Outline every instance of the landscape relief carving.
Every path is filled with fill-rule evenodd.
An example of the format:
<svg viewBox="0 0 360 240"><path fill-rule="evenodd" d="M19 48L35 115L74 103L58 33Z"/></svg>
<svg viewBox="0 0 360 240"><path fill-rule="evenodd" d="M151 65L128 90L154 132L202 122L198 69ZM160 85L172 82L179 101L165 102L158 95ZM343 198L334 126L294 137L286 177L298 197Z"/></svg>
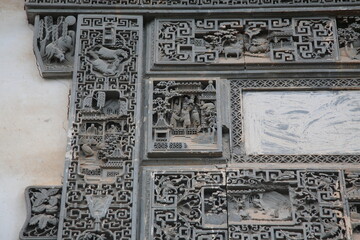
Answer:
<svg viewBox="0 0 360 240"><path fill-rule="evenodd" d="M160 81L153 81L151 117L152 121L150 127L153 145L150 149L154 152L177 152L191 153L191 151L218 150L221 136L220 119L217 114L218 110L218 105L217 101L218 95L216 80L190 80L176 81L168 80Z"/></svg>
<svg viewBox="0 0 360 240"><path fill-rule="evenodd" d="M27 0L25 4L29 21L34 23L34 51L42 76L47 78L72 77L72 89L69 107L69 138L62 186L30 187L26 190L27 218L19 236L23 240L57 239L66 240L355 240L360 239L360 102L360 80L358 76L360 48L359 1L331 0L322 1L288 0L188 0Z"/></svg>
<svg viewBox="0 0 360 240"><path fill-rule="evenodd" d="M360 83L360 79L321 79L313 78L305 79L288 79L284 81L280 79L258 79L254 80L234 79L230 81L231 101L232 133L232 162L273 163L349 163L359 163L358 131L359 130L358 109L359 100L357 91L339 91L345 87L358 90ZM248 117L244 116L246 109L251 112L250 108L244 108L244 95L254 95L253 90L261 91L262 96L281 94L280 90L289 89L283 93L289 95L278 98L276 109L270 109L264 110L271 100L261 100L255 96L254 100L262 102L255 112L267 115L267 119L256 127L252 122L245 126ZM302 93L304 99L290 97L300 94L299 90L308 90L310 89L319 91ZM325 95L324 100L312 101L308 106L305 102L319 95ZM267 137L261 140L254 138L254 142L249 142L254 135ZM338 91L325 93L320 91L326 89L336 90L337 87ZM345 124L342 119L347 115L350 120ZM326 142L333 137L333 141L339 141L332 147L334 142ZM328 134L328 136L320 139L320 134ZM259 145L268 146L260 151ZM251 136L246 136L251 128ZM276 121L271 121L276 114ZM286 110L287 107L294 105L290 109ZM321 141L321 146L315 147ZM345 114L338 114L340 110ZM319 124L324 126L316 128ZM321 132L316 131L321 127ZM311 138L315 140L311 144ZM244 133L245 127L248 132ZM283 114L277 115L280 111ZM343 145L346 151L340 146ZM249 143L254 144L250 147ZM245 93L248 88L249 92Z"/></svg>
<svg viewBox="0 0 360 240"><path fill-rule="evenodd" d="M303 63L316 61L321 62L327 61L334 62L338 60L338 45L335 33L335 19L331 18L276 18L274 19L192 19L175 21L159 19L155 20L155 26L151 33L156 37L156 41L149 42L149 44L153 44L156 56L153 64L165 65L194 64L236 64L245 65L255 63L289 63L296 62Z"/></svg>

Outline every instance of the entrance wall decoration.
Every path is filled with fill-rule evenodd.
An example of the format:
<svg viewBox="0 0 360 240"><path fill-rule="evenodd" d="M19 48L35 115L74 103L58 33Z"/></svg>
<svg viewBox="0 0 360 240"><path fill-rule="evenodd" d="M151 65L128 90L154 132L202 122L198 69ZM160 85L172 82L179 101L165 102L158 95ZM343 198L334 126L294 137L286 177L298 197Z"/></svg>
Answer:
<svg viewBox="0 0 360 240"><path fill-rule="evenodd" d="M343 152L336 154L249 154L246 149L244 99L246 92L285 91L360 91L359 71L360 67L360 2L340 0L322 1L270 1L137 0L91 1L27 0L25 4L29 22L34 24L34 51L41 75L46 78L72 76L73 84L70 103L68 148L65 158L65 172L62 186L30 186L25 192L28 209L26 222L19 235L22 240L56 239L77 240L168 240L172 239L211 240L351 240L360 239L360 154ZM360 102L352 102L353 115L360 114Z"/></svg>

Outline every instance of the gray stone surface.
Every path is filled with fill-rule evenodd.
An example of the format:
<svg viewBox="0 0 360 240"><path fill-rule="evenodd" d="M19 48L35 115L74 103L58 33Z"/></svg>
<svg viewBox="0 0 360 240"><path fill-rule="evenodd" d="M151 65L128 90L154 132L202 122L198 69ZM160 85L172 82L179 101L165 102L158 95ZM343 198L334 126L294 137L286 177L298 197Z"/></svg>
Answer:
<svg viewBox="0 0 360 240"><path fill-rule="evenodd" d="M67 128L68 95L71 81L67 80L54 79L50 81L44 79L39 75L33 50L33 27L27 23L22 0L1 0L0 5L0 28L2 33L0 39L0 51L3 56L0 60L0 97L1 101L0 108L0 180L5 184L1 187L0 200L0 239L9 240L15 240L19 238L19 232L26 218L26 204L24 200L24 189L30 185L59 185L63 174L65 150L66 150Z"/></svg>
<svg viewBox="0 0 360 240"><path fill-rule="evenodd" d="M245 143L245 150L247 154L348 154L360 154L360 91L275 91L273 92L245 92L243 96Z"/></svg>
<svg viewBox="0 0 360 240"><path fill-rule="evenodd" d="M35 50L39 50L38 62L47 61L53 69L61 68L62 60L71 58L75 38L73 86L69 112L70 128L60 209L52 216L56 221L39 221L39 213L42 220L48 220L47 211L56 205L48 189L42 188L28 193L31 207L22 235L29 229L36 234L23 238L29 240L43 234L48 238L85 240L94 239L208 239L219 240L248 238L273 240L296 239L317 240L350 239L357 234L358 194L359 170L355 167L351 173L345 169L360 161L359 154L341 154L337 152L308 154L298 153L254 155L247 152L246 123L246 91L305 91L341 93L345 90L359 91L357 51L358 33L358 18L345 16L355 13L345 7L334 16L332 6L340 4L327 2L321 12L315 3L302 2L286 9L283 15L277 7L285 7L289 2L270 2L274 7L250 9L254 14L237 15L248 11L238 2L198 2L196 6L182 1L122 2L82 1L74 3L54 0L42 1L29 0L26 4L29 21L35 20ZM331 97L312 108L303 103L301 111L312 111L309 122L315 114L333 114L331 110L320 111L322 105L331 106ZM218 14L204 18L195 13L206 11L210 4ZM118 14L116 7L122 5L122 11L136 15ZM39 203L37 199L49 199L50 206ZM48 231L58 221L58 232ZM342 112L347 113L344 107L352 104L339 104ZM282 110L280 102L271 108ZM258 10L267 11L266 15L258 15ZM285 109L299 106L289 103ZM306 5L314 7L307 12ZM297 8L298 12L292 16L292 11ZM230 11L225 9L234 6Z"/></svg>

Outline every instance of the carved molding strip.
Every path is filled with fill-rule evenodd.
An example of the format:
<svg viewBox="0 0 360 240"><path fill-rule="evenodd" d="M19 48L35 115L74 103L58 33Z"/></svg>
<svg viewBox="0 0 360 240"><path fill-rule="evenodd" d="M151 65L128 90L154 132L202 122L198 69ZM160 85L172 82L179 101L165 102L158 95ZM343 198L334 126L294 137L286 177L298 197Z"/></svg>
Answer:
<svg viewBox="0 0 360 240"><path fill-rule="evenodd" d="M135 239L132 233L136 228L133 224L135 216L133 193L136 189L134 178L137 174L137 163L132 162L136 155L135 143L136 133L136 111L138 84L140 80L140 61L142 37L142 18L133 16L80 15L78 21L77 44L75 56L75 68L72 105L72 123L71 158L65 179L66 193L64 208L64 217L60 223L62 228L58 239L75 239L79 240L92 239Z"/></svg>
<svg viewBox="0 0 360 240"><path fill-rule="evenodd" d="M30 186L25 189L25 194L27 209L27 217L23 227L20 233L20 240L33 240L46 239L50 240L53 239L57 239L58 225L59 221L60 209L60 203L62 188L62 186Z"/></svg>
<svg viewBox="0 0 360 240"><path fill-rule="evenodd" d="M360 155L246 155L244 151L243 126L242 92L248 90L305 90L317 90L352 89L359 89L360 85L360 79L250 79L234 80L230 80L231 97L232 137L232 161L240 163L297 163L360 163Z"/></svg>
<svg viewBox="0 0 360 240"><path fill-rule="evenodd" d="M253 1L249 0L221 0L219 1L213 0L144 0L75 0L27 0L26 5L57 6L71 6L75 7L79 6L84 7L94 6L101 7L136 7L140 8L145 6L151 8L167 7L172 8L197 8L201 6L214 8L219 7L226 7L230 8L237 7L247 8L254 7L290 7L313 6L325 6L348 5L359 5L359 0L314 0L310 1L306 0L257 0Z"/></svg>

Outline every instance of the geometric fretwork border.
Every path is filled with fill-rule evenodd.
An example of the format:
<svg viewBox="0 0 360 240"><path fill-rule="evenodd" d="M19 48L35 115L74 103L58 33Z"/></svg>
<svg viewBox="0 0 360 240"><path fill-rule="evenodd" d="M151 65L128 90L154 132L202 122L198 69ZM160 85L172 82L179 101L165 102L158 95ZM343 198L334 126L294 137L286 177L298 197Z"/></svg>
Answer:
<svg viewBox="0 0 360 240"><path fill-rule="evenodd" d="M354 235L358 236L357 227L358 212L359 188L354 182L358 179L359 173L340 170L290 169L254 169L232 168L216 169L206 166L199 168L177 168L167 167L145 168L143 172L143 192L144 196L142 217L141 240L175 239L254 240L334 240L354 239Z"/></svg>
<svg viewBox="0 0 360 240"><path fill-rule="evenodd" d="M232 162L239 163L360 163L360 155L246 155L243 150L244 143L243 134L242 98L243 91L250 90L331 90L360 89L360 79L334 79L323 78L319 79L234 79L230 80L231 98L232 146Z"/></svg>

